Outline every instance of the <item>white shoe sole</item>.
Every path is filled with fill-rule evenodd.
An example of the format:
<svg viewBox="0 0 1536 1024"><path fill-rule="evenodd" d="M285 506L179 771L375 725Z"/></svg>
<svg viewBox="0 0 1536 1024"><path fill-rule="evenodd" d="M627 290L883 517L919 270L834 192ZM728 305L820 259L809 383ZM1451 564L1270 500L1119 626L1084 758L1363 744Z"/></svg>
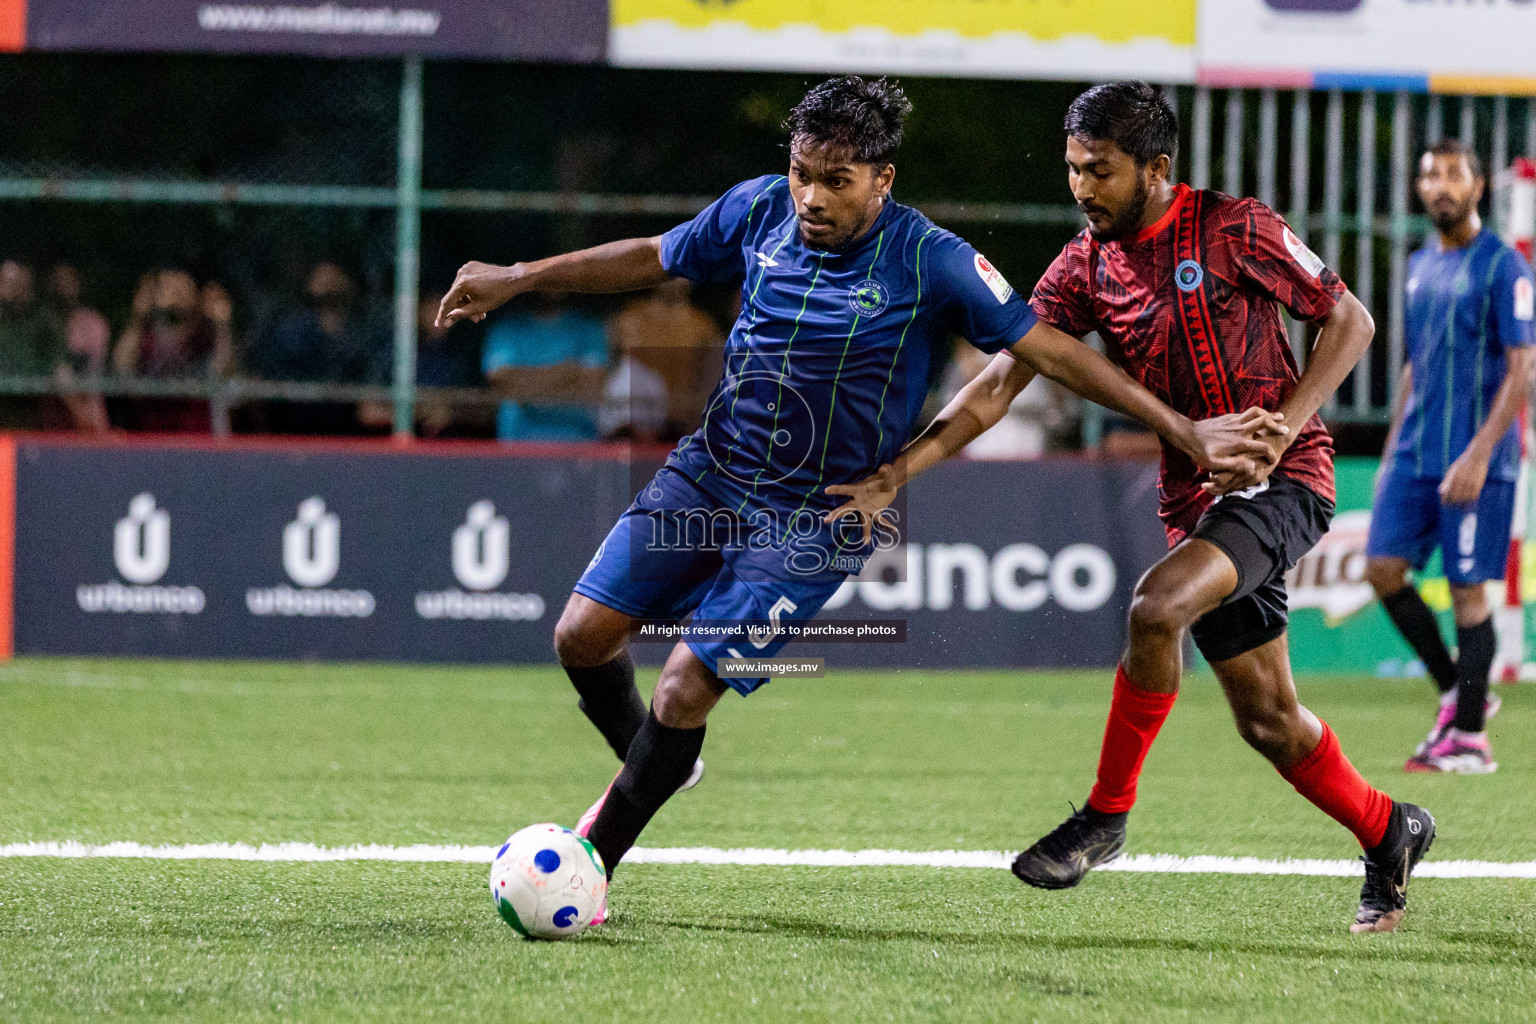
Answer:
<svg viewBox="0 0 1536 1024"><path fill-rule="evenodd" d="M688 778L675 792L680 793L685 792L695 787L700 781L704 773L704 763L702 758L698 758L695 763L691 772Z"/></svg>
<svg viewBox="0 0 1536 1024"><path fill-rule="evenodd" d="M1498 765L1496 761L1486 760L1474 754L1464 754L1433 759L1431 763L1435 770L1443 773L1466 774L1491 774L1497 771Z"/></svg>

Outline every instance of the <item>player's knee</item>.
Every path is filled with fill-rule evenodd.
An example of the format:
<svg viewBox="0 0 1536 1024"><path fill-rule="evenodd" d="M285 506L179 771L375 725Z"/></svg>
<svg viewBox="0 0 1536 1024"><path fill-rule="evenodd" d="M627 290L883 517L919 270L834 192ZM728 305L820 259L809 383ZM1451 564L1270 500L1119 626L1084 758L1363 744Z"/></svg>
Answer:
<svg viewBox="0 0 1536 1024"><path fill-rule="evenodd" d="M554 647L560 665L571 668L585 668L603 664L617 655L618 651L612 637L606 636L573 605L568 604L554 630Z"/></svg>
<svg viewBox="0 0 1536 1024"><path fill-rule="evenodd" d="M670 663L660 677L652 698L652 712L661 724L675 728L695 728L704 724L709 712L718 700L718 694L693 673L676 671Z"/></svg>
<svg viewBox="0 0 1536 1024"><path fill-rule="evenodd" d="M1364 572L1364 575L1378 597L1387 597L1403 588L1408 582L1405 565L1401 559L1391 558L1368 558Z"/></svg>
<svg viewBox="0 0 1536 1024"><path fill-rule="evenodd" d="M1130 623L1132 634L1142 636L1154 635L1175 636L1188 626L1192 620L1187 604L1174 593L1157 590L1145 591L1139 588L1133 597L1130 610Z"/></svg>
<svg viewBox="0 0 1536 1024"><path fill-rule="evenodd" d="M1305 739L1300 718L1294 705L1286 707L1277 702L1242 709L1236 713L1236 723L1243 740L1273 763L1288 763L1294 761L1297 744L1304 744Z"/></svg>
<svg viewBox="0 0 1536 1024"><path fill-rule="evenodd" d="M1470 626L1479 624L1491 614L1488 604L1486 590L1482 584L1465 585L1451 585L1450 590L1455 621L1460 626Z"/></svg>

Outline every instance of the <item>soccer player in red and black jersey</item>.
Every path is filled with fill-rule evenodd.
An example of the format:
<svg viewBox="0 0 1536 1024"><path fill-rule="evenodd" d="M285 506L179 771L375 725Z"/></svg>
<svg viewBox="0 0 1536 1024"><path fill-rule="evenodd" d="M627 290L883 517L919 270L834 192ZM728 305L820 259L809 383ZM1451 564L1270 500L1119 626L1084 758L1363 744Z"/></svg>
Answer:
<svg viewBox="0 0 1536 1024"><path fill-rule="evenodd" d="M1352 931L1391 931L1403 915L1407 878L1435 835L1432 815L1370 786L1347 760L1330 728L1297 701L1288 658L1285 572L1325 534L1335 506L1331 438L1315 412L1364 354L1375 330L1369 313L1272 210L1257 202L1175 184L1168 179L1177 143L1177 117L1155 87L1124 81L1092 88L1075 99L1066 117L1068 181L1089 226L1065 247L1033 291L1034 332L1100 333L1112 360L1172 409L1194 420L1242 412L1272 447L1273 459L1256 459L1251 471L1202 472L1185 454L1164 444L1159 506L1172 551L1138 582L1131 605L1128 650L1118 669L1096 780L1084 808L1015 859L1013 871L1021 880L1044 889L1073 887L1090 869L1120 854L1143 760L1178 694L1182 639L1187 629L1216 672L1242 734L1300 793L1351 831L1366 850L1366 879ZM958 450L998 419L1034 373L1059 376L1039 355L1051 346L1025 345L1021 357L1002 352L891 465L859 484L827 488L851 500L833 515L877 510L912 475ZM1277 307L1320 328L1305 372L1299 375ZM1268 426L1264 410L1284 426Z"/></svg>

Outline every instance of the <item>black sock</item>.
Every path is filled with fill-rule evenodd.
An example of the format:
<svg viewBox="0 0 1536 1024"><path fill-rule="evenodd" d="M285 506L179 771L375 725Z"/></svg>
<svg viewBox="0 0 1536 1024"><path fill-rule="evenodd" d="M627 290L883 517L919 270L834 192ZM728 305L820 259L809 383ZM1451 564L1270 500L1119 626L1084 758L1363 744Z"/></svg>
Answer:
<svg viewBox="0 0 1536 1024"><path fill-rule="evenodd" d="M1457 683L1457 671L1440 631L1434 614L1425 603L1415 587L1411 584L1381 599L1384 608L1398 629L1417 654L1442 694L1449 691Z"/></svg>
<svg viewBox="0 0 1536 1024"><path fill-rule="evenodd" d="M631 848L650 819L689 777L702 748L706 727L676 728L663 725L649 712L629 748L629 754L587 836L602 858L610 878L617 863Z"/></svg>
<svg viewBox="0 0 1536 1024"><path fill-rule="evenodd" d="M1458 627L1458 648L1457 707L1454 728L1466 732L1475 733L1483 731L1485 722L1485 707L1489 684L1489 677L1497 646L1497 638L1491 617L1472 627Z"/></svg>
<svg viewBox="0 0 1536 1024"><path fill-rule="evenodd" d="M646 717L646 708L635 684L635 668L629 653L627 648L616 657L603 665L591 667L564 667L579 696L579 707L604 737L622 762L626 758L630 745Z"/></svg>

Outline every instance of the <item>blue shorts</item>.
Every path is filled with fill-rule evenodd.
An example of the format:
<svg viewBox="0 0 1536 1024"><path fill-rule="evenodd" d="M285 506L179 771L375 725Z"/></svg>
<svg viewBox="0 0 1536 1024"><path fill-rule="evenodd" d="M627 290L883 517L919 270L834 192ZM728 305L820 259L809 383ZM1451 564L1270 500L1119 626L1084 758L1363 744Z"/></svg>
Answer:
<svg viewBox="0 0 1536 1024"><path fill-rule="evenodd" d="M811 620L849 575L860 571L872 548L863 545L861 536L841 545L832 528L821 522L822 511L808 509L777 514L762 509L744 518L707 494L678 470L667 466L647 484L605 538L574 589L578 593L633 617L654 620L681 620L691 615L694 623L731 624L731 630L714 639L685 639L690 649L714 673L721 657L772 657L789 641L771 625ZM726 678L722 680L744 696L767 682L767 678Z"/></svg>
<svg viewBox="0 0 1536 1024"><path fill-rule="evenodd" d="M1390 470L1380 482L1373 506L1366 552L1370 556L1403 558L1416 570L1423 570L1437 544L1441 548L1444 572L1451 584L1470 585L1504 578L1516 495L1516 484L1511 480L1487 479L1475 506L1443 506L1438 490L1441 477L1421 477Z"/></svg>

